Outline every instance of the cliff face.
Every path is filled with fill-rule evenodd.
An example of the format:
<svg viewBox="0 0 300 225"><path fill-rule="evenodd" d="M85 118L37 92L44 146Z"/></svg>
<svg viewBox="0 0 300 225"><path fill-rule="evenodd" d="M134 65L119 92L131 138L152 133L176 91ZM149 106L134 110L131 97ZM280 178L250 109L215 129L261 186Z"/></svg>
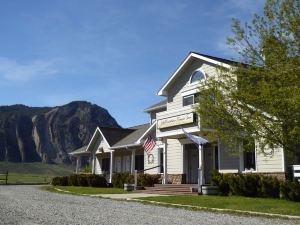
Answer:
<svg viewBox="0 0 300 225"><path fill-rule="evenodd" d="M67 153L87 144L92 136L94 131L97 126L115 127L120 127L114 118L110 115L106 109L89 103L81 101L82 102L72 102L66 105L55 107L46 107L42 108L36 107L29 107L22 105L4 106L0 107L0 161L23 162L32 162L41 161L47 163L66 163L70 162L70 158Z"/></svg>

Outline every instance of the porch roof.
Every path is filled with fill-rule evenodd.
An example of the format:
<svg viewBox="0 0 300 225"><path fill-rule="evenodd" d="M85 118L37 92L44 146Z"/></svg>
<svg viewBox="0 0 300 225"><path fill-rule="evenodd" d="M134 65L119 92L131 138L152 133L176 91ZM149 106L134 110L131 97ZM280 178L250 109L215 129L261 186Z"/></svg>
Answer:
<svg viewBox="0 0 300 225"><path fill-rule="evenodd" d="M112 146L111 147L112 149L121 148L128 146L138 146L142 144L137 141L145 134L145 133L150 127L151 126L148 122L148 124L139 125L134 127L130 127L130 129L134 129L136 131L134 131L127 136L122 139Z"/></svg>
<svg viewBox="0 0 300 225"><path fill-rule="evenodd" d="M87 145L84 146L73 151L69 153L68 154L72 156L86 155L90 155L91 153L86 151Z"/></svg>

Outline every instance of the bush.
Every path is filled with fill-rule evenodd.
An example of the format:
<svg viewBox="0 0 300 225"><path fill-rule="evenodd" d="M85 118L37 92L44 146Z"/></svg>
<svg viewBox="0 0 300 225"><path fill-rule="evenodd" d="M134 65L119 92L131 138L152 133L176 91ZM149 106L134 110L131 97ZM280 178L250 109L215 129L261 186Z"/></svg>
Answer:
<svg viewBox="0 0 300 225"><path fill-rule="evenodd" d="M112 183L113 187L119 188L123 188L125 183L134 183L134 176L128 173L114 173L112 179Z"/></svg>
<svg viewBox="0 0 300 225"><path fill-rule="evenodd" d="M260 180L260 188L261 186L260 196L263 197L279 198L280 192L280 184L279 180L275 177L267 176L262 176Z"/></svg>
<svg viewBox="0 0 300 225"><path fill-rule="evenodd" d="M107 187L107 182L104 176L100 175L87 175L87 177L88 185L92 187Z"/></svg>
<svg viewBox="0 0 300 225"><path fill-rule="evenodd" d="M64 176L65 177L54 177L51 182L52 185L57 186L68 186L68 177Z"/></svg>
<svg viewBox="0 0 300 225"><path fill-rule="evenodd" d="M161 176L156 174L155 175L147 174L139 174L138 177L138 186L147 187L151 187L155 185L153 184L158 184L160 179L161 179Z"/></svg>
<svg viewBox="0 0 300 225"><path fill-rule="evenodd" d="M214 171L212 173L212 185L220 187L219 188L220 194L224 196L228 196L230 192L229 177L228 175L219 173L220 172Z"/></svg>
<svg viewBox="0 0 300 225"><path fill-rule="evenodd" d="M260 176L256 174L248 174L250 175L240 176L242 181L243 181L243 185L241 189L242 195L249 197L255 197L259 196L261 192L260 181Z"/></svg>
<svg viewBox="0 0 300 225"><path fill-rule="evenodd" d="M78 186L78 177L75 173L74 175L70 175L68 178L68 186Z"/></svg>
<svg viewBox="0 0 300 225"><path fill-rule="evenodd" d="M259 174L221 174L217 172L212 172L212 184L218 186L220 191L221 195L229 195L230 193L233 195L237 195L251 197L268 197L279 198L280 184L279 180L275 177L258 175ZM288 187L284 186L283 188L284 190ZM295 193L294 196L298 196Z"/></svg>
<svg viewBox="0 0 300 225"><path fill-rule="evenodd" d="M55 186L82 186L101 187L107 187L107 183L105 177L101 175L89 175L82 174L78 175L71 175L67 177L54 177L52 180L51 184Z"/></svg>
<svg viewBox="0 0 300 225"><path fill-rule="evenodd" d="M280 188L280 192L283 198L287 200L295 201L300 202L300 186L299 182L295 181L285 181L281 183Z"/></svg>
<svg viewBox="0 0 300 225"><path fill-rule="evenodd" d="M88 175L81 174L77 176L78 187L79 186L89 186L88 177L87 178Z"/></svg>

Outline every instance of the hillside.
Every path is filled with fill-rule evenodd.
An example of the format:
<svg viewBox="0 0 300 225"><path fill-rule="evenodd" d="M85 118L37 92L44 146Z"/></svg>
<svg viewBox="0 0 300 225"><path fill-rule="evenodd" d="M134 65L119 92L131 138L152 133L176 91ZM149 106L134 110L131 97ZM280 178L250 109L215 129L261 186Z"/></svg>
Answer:
<svg viewBox="0 0 300 225"><path fill-rule="evenodd" d="M62 106L52 107L30 107L23 105L0 106L0 161L17 162L33 162L56 163L69 163L70 159L68 153L88 143L94 131L97 126L116 127L120 127L114 118L110 115L106 109L91 103L83 101L76 101Z"/></svg>

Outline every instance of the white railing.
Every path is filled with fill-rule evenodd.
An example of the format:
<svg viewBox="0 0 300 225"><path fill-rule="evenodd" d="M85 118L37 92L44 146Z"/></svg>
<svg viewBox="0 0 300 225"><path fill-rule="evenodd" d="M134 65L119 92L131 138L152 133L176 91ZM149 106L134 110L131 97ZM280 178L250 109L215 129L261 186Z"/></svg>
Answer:
<svg viewBox="0 0 300 225"><path fill-rule="evenodd" d="M296 180L300 181L300 165L293 165L293 175L294 179L298 179Z"/></svg>

